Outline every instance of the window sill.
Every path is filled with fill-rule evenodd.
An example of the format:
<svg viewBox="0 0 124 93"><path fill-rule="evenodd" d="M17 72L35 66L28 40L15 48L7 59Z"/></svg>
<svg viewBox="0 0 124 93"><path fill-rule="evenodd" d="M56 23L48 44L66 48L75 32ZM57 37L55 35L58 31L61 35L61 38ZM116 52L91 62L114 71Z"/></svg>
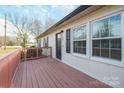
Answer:
<svg viewBox="0 0 124 93"><path fill-rule="evenodd" d="M89 60L99 62L110 65L112 65L120 67L124 67L124 63L121 61L114 60L106 58L98 57L91 57L90 59L85 55L84 54L72 53L73 56L78 57L84 59L82 58Z"/></svg>
<svg viewBox="0 0 124 93"><path fill-rule="evenodd" d="M100 62L110 65L112 65L122 67L124 67L124 63L122 61L114 60L106 58L98 57L93 57L93 56L89 59Z"/></svg>
<svg viewBox="0 0 124 93"><path fill-rule="evenodd" d="M84 54L72 53L72 55L78 57L82 58L86 58L86 55Z"/></svg>

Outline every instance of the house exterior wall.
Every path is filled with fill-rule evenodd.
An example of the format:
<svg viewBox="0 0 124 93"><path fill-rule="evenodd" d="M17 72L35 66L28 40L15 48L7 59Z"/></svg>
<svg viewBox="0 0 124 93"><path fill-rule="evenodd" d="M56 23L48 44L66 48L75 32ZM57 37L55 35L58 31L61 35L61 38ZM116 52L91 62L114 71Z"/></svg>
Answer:
<svg viewBox="0 0 124 93"><path fill-rule="evenodd" d="M41 38L41 46L43 46L43 38L48 36L49 38L49 46L53 47L52 48L52 54L53 58L56 58L56 33L57 33L63 30L62 41L62 58L61 62L62 62L79 70L93 77L110 85L114 87L124 87L124 25L124 6L105 6L93 12L83 17L82 17L75 21L58 29L52 33L48 35ZM121 13L122 21L121 20L122 29L121 27L122 33L122 61L120 62L115 62L110 60L102 59L98 60L97 58L93 58L91 54L91 45L92 47L91 41L91 37L90 37L92 32L91 31L91 22L100 18L106 17L112 15L119 14L117 13ZM66 53L66 32L65 32L68 28L72 28L71 29L77 26L82 25L82 24L86 24L87 26L87 52L86 56L79 54L77 54L73 53L73 46L71 41L71 53ZM72 41L72 36L71 39Z"/></svg>

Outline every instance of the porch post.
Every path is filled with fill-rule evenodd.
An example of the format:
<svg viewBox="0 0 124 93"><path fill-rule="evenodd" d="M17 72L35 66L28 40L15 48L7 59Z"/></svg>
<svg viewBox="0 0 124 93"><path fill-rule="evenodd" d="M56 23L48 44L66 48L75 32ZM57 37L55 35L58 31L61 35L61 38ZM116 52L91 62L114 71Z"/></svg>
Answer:
<svg viewBox="0 0 124 93"><path fill-rule="evenodd" d="M38 56L38 46L36 50L37 52L37 58Z"/></svg>

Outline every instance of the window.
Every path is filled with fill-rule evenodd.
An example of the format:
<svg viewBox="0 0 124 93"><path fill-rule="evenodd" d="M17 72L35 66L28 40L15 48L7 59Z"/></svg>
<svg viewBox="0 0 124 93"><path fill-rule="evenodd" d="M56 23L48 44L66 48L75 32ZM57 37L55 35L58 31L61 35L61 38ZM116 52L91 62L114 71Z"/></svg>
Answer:
<svg viewBox="0 0 124 93"><path fill-rule="evenodd" d="M73 29L73 52L76 53L82 54L86 54L86 25L82 26L81 26Z"/></svg>
<svg viewBox="0 0 124 93"><path fill-rule="evenodd" d="M48 46L48 37L47 37L43 39L43 46Z"/></svg>
<svg viewBox="0 0 124 93"><path fill-rule="evenodd" d="M49 42L49 38L47 36L46 41L46 46L48 46Z"/></svg>
<svg viewBox="0 0 124 93"><path fill-rule="evenodd" d="M92 55L95 56L103 57L117 60L121 60L121 15L115 15L117 16L113 16L99 21L93 22L92 27Z"/></svg>
<svg viewBox="0 0 124 93"><path fill-rule="evenodd" d="M70 53L70 29L67 29L66 32L66 53Z"/></svg>
<svg viewBox="0 0 124 93"><path fill-rule="evenodd" d="M43 38L43 46L45 46L45 38Z"/></svg>

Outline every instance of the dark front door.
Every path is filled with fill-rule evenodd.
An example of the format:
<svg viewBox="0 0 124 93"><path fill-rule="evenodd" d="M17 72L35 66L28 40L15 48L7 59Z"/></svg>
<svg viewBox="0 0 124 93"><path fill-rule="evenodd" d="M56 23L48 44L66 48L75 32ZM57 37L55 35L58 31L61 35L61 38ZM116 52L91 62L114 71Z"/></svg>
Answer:
<svg viewBox="0 0 124 93"><path fill-rule="evenodd" d="M61 49L62 45L62 35L61 37L62 32L58 33L56 35L56 58L61 59L62 55L62 47Z"/></svg>

